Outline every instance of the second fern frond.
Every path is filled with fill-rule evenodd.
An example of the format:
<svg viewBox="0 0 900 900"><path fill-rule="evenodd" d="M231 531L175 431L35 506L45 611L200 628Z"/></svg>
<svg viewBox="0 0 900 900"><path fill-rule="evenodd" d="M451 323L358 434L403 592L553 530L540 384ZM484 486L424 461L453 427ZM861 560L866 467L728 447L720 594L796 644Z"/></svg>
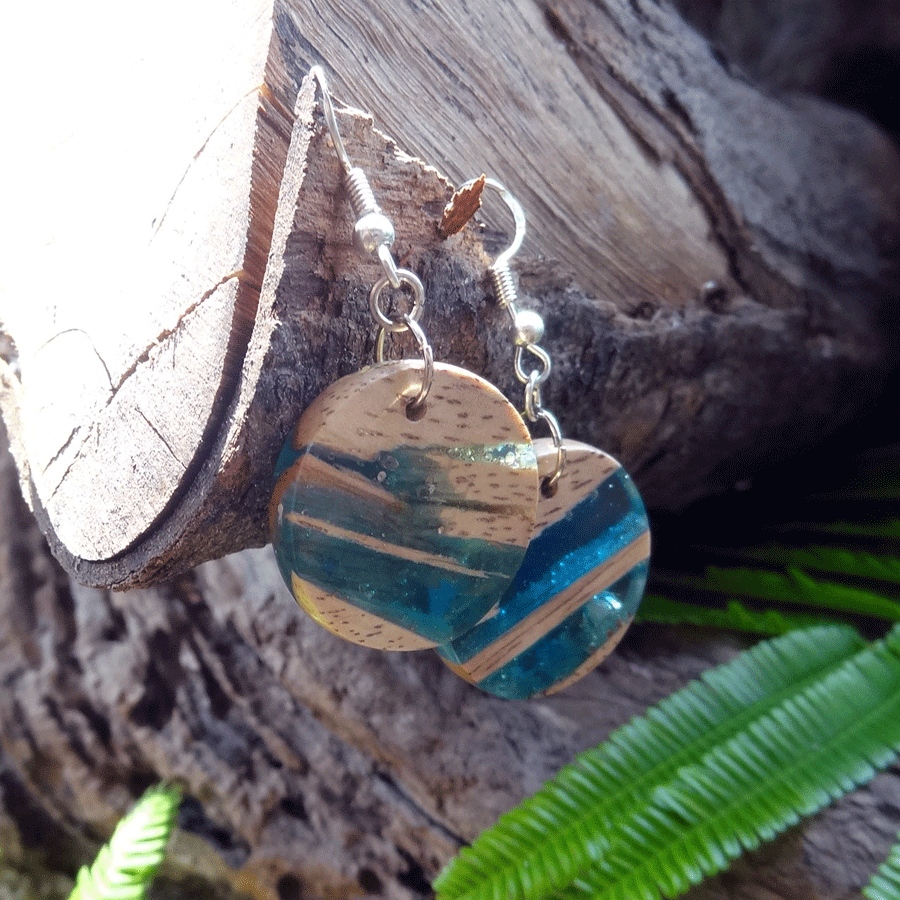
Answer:
<svg viewBox="0 0 900 900"><path fill-rule="evenodd" d="M143 900L149 885L163 859L181 799L180 791L176 787L162 786L149 789L129 813L120 821L108 843L102 847L94 863L80 870L70 900Z"/></svg>

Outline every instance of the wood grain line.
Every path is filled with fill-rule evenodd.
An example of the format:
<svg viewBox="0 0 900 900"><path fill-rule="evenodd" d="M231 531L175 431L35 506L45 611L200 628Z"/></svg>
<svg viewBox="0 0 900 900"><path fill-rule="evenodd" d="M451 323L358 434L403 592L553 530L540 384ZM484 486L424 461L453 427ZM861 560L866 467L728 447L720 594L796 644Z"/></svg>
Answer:
<svg viewBox="0 0 900 900"><path fill-rule="evenodd" d="M630 544L606 560L598 567L585 574L550 602L544 604L526 617L500 639L494 642L464 663L473 681L478 682L500 669L562 622L592 597L620 579L639 563L648 558L650 550L650 532L646 531Z"/></svg>
<svg viewBox="0 0 900 900"><path fill-rule="evenodd" d="M349 603L319 588L292 572L291 577L291 587L293 596L302 609L320 625L343 639L375 649L384 650L415 650L433 647L435 642L419 635L412 631Z"/></svg>
<svg viewBox="0 0 900 900"><path fill-rule="evenodd" d="M474 570L451 559L378 539L358 532L351 531L321 520L296 513L288 513L285 518L297 526L319 532L333 538L357 544L399 559L423 564L448 571L469 575L475 578L489 578L502 576L502 573L495 573L482 570Z"/></svg>

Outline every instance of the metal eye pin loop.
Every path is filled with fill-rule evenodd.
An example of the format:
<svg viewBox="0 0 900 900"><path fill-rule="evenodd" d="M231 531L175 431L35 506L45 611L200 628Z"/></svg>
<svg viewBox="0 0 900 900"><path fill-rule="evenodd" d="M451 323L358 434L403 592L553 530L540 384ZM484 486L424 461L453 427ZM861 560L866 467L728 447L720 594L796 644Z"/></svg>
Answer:
<svg viewBox="0 0 900 900"><path fill-rule="evenodd" d="M516 347L514 359L514 366L517 378L524 384L528 384L532 377L536 377L536 384L539 386L548 380L552 369L552 364L550 356L546 351L534 344L521 344ZM543 369L526 372L523 362L524 353L526 349L541 361Z"/></svg>
<svg viewBox="0 0 900 900"><path fill-rule="evenodd" d="M375 198L372 188L364 171L352 165L341 136L327 78L321 66L311 68L311 75L317 80L322 97L322 107L327 128L337 156L344 172L349 201L356 218L354 226L354 243L360 251L375 254L380 261L384 274L369 290L369 309L379 328L376 344L376 361L384 362L385 333L411 331L421 351L424 362L422 385L417 395L407 406L410 411L421 410L432 386L434 375L433 351L422 328L418 325L425 299L424 287L416 274L408 269L398 268L390 250L395 240L395 230L392 222L382 211ZM413 305L409 312L394 320L384 313L380 304L381 294L388 285L396 291L405 285L413 291Z"/></svg>

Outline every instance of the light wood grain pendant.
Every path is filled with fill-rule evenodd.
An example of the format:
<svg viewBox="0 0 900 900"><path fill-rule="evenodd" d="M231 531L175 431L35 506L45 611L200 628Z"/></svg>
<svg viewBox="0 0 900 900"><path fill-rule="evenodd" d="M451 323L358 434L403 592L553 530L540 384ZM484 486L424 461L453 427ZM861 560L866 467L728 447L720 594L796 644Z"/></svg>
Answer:
<svg viewBox="0 0 900 900"><path fill-rule="evenodd" d="M647 575L650 549L649 526L643 502L626 472L610 455L588 445L564 440L565 460L552 495L540 497L537 524L522 566L496 608L468 633L437 651L455 672L484 690L507 699L520 699L557 691L589 672L615 647L633 618L642 597ZM542 478L551 476L558 455L553 440L541 439L534 442Z"/></svg>
<svg viewBox="0 0 900 900"><path fill-rule="evenodd" d="M474 626L506 590L520 566L533 531L539 487L535 454L525 422L497 389L479 376L455 366L437 363L424 412L411 417L407 411L423 380L423 363L409 360L380 364L345 377L327 388L303 414L280 456L270 514L272 542L280 569L297 602L319 623L347 640L378 649L413 650L451 641Z"/></svg>

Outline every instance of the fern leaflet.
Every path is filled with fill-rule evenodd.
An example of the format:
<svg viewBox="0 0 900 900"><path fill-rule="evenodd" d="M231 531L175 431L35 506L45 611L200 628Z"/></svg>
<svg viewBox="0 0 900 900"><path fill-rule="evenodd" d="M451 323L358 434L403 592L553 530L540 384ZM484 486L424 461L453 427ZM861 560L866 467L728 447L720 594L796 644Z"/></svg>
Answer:
<svg viewBox="0 0 900 900"><path fill-rule="evenodd" d="M766 547L742 549L741 555L750 559L766 562L783 567L810 569L822 572L880 581L889 584L900 584L900 558L885 556L839 547L815 546L800 548L778 545L771 545Z"/></svg>
<svg viewBox="0 0 900 900"><path fill-rule="evenodd" d="M900 834L897 834L898 842L893 845L887 858L871 878L862 893L866 900L900 900Z"/></svg>
<svg viewBox="0 0 900 900"><path fill-rule="evenodd" d="M656 579L660 584L711 592L755 598L775 602L798 604L822 609L826 608L857 615L866 615L891 621L900 621L900 604L878 593L838 583L815 580L798 568L788 568L785 573L749 568L727 568L708 566L703 577L661 575Z"/></svg>
<svg viewBox="0 0 900 900"><path fill-rule="evenodd" d="M863 523L845 521L827 522L803 522L803 529L807 532L816 532L844 537L886 539L893 539L900 538L900 519L890 518L875 522Z"/></svg>
<svg viewBox="0 0 900 900"><path fill-rule="evenodd" d="M663 596L645 595L634 622L650 622L658 624L677 625L685 624L741 631L769 636L780 635L799 628L807 628L825 624L835 624L834 620L812 614L804 614L787 611L769 609L762 611L753 609L733 599L722 609L676 601Z"/></svg>
<svg viewBox="0 0 900 900"><path fill-rule="evenodd" d="M180 791L175 787L163 786L149 789L129 813L120 821L108 843L102 847L93 865L80 869L70 900L143 900L147 889L164 857L166 848L180 803Z"/></svg>

